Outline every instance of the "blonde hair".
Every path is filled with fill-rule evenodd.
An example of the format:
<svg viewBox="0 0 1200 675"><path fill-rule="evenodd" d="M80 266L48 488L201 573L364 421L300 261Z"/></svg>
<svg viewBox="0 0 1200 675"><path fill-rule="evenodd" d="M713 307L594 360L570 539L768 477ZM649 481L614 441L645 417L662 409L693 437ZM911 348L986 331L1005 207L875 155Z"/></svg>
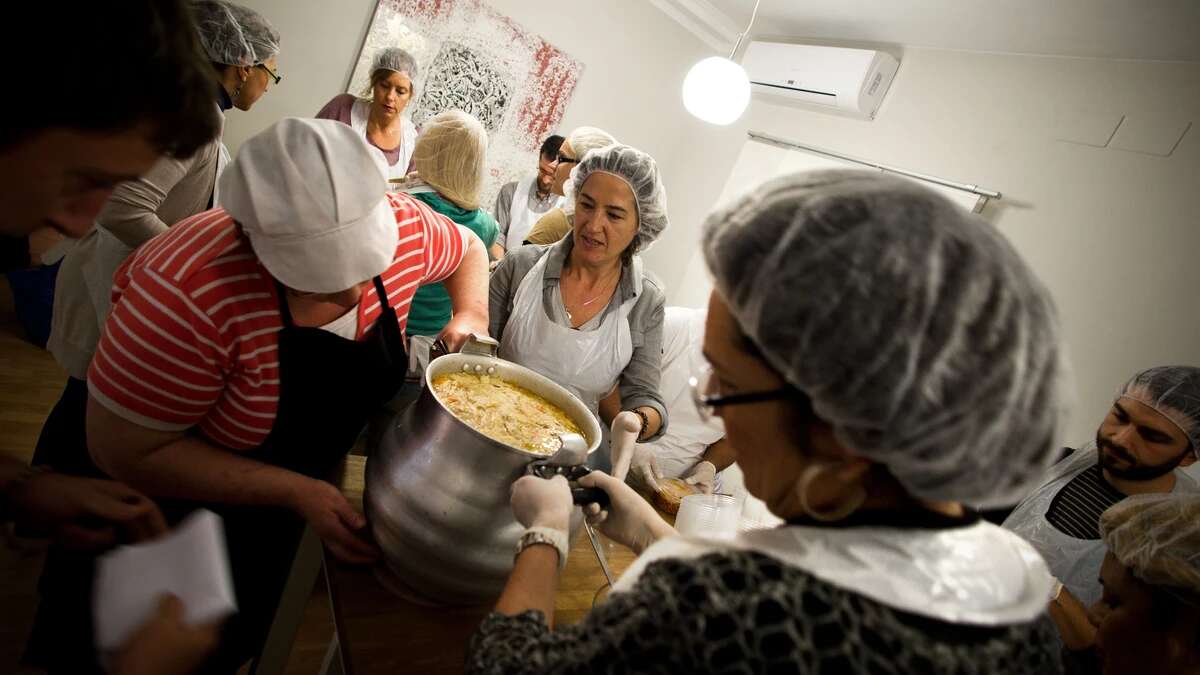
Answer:
<svg viewBox="0 0 1200 675"><path fill-rule="evenodd" d="M413 157L414 167L421 180L433 188L443 197L460 207L469 210L477 210L483 181L488 141L487 131L476 118L462 111L452 110L441 113L425 122L416 143Z"/></svg>

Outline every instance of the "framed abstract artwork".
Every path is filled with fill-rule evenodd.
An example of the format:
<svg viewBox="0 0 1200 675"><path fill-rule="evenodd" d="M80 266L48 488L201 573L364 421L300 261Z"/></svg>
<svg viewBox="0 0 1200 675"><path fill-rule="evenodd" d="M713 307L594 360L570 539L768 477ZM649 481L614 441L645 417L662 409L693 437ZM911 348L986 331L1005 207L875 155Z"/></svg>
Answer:
<svg viewBox="0 0 1200 675"><path fill-rule="evenodd" d="M424 121L448 109L467 111L481 121L489 133L488 169L481 202L489 208L502 185L536 169L537 151L545 136L559 131L558 126L584 68L583 64L481 0L379 0L347 89L360 96L369 93L370 65L378 49L401 46L416 58L419 69L414 96L406 112L419 129Z"/></svg>

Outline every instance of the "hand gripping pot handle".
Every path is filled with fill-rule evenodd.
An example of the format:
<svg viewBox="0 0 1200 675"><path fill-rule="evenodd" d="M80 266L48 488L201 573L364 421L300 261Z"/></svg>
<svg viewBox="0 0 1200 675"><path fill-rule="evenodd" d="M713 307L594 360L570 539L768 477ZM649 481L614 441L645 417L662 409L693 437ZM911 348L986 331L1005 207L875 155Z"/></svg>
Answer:
<svg viewBox="0 0 1200 675"><path fill-rule="evenodd" d="M498 358L500 343L489 336L472 333L460 349L459 354L477 355ZM430 361L442 356L449 355L450 351L444 340L437 338L430 349Z"/></svg>
<svg viewBox="0 0 1200 675"><path fill-rule="evenodd" d="M582 463L586 460L587 442L580 434L564 434L560 436L562 447L548 459L530 461L525 473L548 479L556 475L562 475L567 479L570 486L574 504L584 506L595 502L604 508L609 506L610 498L602 488L590 488L579 486L577 482L579 478L590 473L590 469Z"/></svg>

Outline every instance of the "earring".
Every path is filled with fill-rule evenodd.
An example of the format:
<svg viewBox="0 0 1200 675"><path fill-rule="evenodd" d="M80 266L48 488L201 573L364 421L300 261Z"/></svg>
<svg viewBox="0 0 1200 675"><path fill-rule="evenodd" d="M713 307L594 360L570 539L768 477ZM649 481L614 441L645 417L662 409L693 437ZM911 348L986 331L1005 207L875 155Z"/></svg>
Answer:
<svg viewBox="0 0 1200 675"><path fill-rule="evenodd" d="M804 469L796 488L800 500L801 506L807 514L815 520L823 522L832 522L841 520L849 516L862 506L866 499L866 493L860 485L857 491L845 503L823 511L813 508L809 502L808 493L811 485L829 465L813 464Z"/></svg>
<svg viewBox="0 0 1200 675"><path fill-rule="evenodd" d="M240 95L240 93L244 85L244 83L242 83L238 85L238 87L234 90L233 95L234 99L235 98Z"/></svg>

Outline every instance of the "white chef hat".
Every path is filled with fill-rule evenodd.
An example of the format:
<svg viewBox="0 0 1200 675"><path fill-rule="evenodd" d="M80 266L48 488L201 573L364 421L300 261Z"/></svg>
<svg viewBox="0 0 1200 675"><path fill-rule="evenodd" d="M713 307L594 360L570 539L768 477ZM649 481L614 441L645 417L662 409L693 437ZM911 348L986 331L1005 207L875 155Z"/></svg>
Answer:
<svg viewBox="0 0 1200 675"><path fill-rule="evenodd" d="M363 137L347 125L333 120L284 118L244 143L235 159L220 178L220 204L241 225L260 261L272 276L289 287L304 292L329 293L344 290L384 272L393 262L398 241L397 223L384 191L386 171L383 155L369 147Z"/></svg>

